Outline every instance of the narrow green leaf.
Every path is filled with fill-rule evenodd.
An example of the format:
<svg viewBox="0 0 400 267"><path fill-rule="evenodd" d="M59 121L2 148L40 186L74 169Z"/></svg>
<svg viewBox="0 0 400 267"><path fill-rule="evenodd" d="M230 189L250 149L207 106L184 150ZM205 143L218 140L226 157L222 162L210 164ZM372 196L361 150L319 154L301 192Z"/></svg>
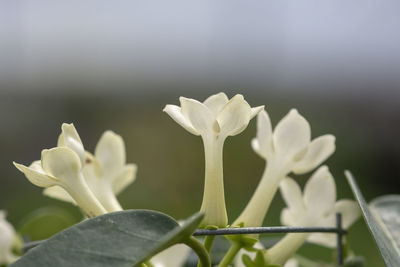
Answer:
<svg viewBox="0 0 400 267"><path fill-rule="evenodd" d="M376 219L372 214L359 188L356 183L354 178L350 172L346 171L345 173L346 177L362 211L364 219L369 229L372 234L379 249L386 266L391 267L400 267L400 255L396 247L394 246L393 241L387 233L387 230L382 228L382 226Z"/></svg>
<svg viewBox="0 0 400 267"><path fill-rule="evenodd" d="M384 231L387 236L390 240L393 247L400 257L400 195L386 195L377 198L370 202L370 209L372 213L376 220Z"/></svg>
<svg viewBox="0 0 400 267"><path fill-rule="evenodd" d="M181 226L172 218L167 215L158 212L145 210L128 210L120 212L110 213L87 220L63 231L27 252L22 258L10 266L15 267L25 266L36 267L56 266L63 267L75 266L95 267L123 267L140 266L140 263L168 247L172 245L186 241L195 230L204 215L197 213L191 217Z"/></svg>

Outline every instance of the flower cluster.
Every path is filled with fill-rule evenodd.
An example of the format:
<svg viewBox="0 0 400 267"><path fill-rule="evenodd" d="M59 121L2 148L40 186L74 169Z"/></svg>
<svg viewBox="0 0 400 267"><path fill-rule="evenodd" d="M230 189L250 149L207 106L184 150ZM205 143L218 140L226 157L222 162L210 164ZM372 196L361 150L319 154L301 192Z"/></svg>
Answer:
<svg viewBox="0 0 400 267"><path fill-rule="evenodd" d="M120 205L115 196L120 192L135 179L136 165L132 164L126 164L126 159L125 146L122 138L118 135L110 131L106 131L100 139L95 149L94 155L86 151L78 134L73 124L68 124L64 123L62 126L62 132L58 139L57 147L43 150L41 160L35 161L28 167L17 163L13 163L19 170L23 172L30 182L40 187L45 187L44 194L57 199L77 204L89 218L110 212L123 210Z"/></svg>
<svg viewBox="0 0 400 267"><path fill-rule="evenodd" d="M273 128L269 117L263 106L251 107L242 95L236 95L230 99L222 92L209 97L203 102L183 97L180 98L180 105L166 105L164 111L175 121L189 132L202 138L205 156L205 179L202 203L200 209L205 215L199 227L208 228L221 228L229 225L225 201L223 169L223 146L227 137L237 135L245 130L251 119L257 116L257 133L251 144L254 151L266 161L265 170L253 195L240 215L230 224L234 227L257 227L262 225L274 196L279 189L287 207L281 211L281 223L288 226L335 226L335 213L341 213L343 218L343 227L347 228L358 218L360 213L355 202L350 200L336 200L336 188L334 180L327 166L318 167L335 151L335 136L328 134L312 139L310 124L297 110L293 109ZM74 126L64 123L56 147L42 150L41 159L33 162L29 167L17 163L13 163L27 178L31 183L44 188L44 194L51 197L76 204L89 218L123 209L115 196L135 180L136 164L126 164L125 146L123 140L119 135L107 130L101 137L93 154L86 151ZM263 248L257 241L258 235L227 237L233 244L218 266L225 267L234 262L234 266L280 266L291 267L298 266L297 261L291 258L300 246L307 241L330 247L336 245L334 236L328 234L300 233L290 233L269 249ZM152 259L152 265L160 267L182 266L189 252L188 248L182 245L177 245L162 252ZM0 264L13 261L13 256L10 252L10 241L14 235L13 228L5 222L3 213L0 212L0 230L8 233L0 238ZM288 175L304 174L312 171L317 169L307 181L303 193L295 180ZM209 251L213 239L205 239L205 246ZM244 249L254 251L248 254Z"/></svg>

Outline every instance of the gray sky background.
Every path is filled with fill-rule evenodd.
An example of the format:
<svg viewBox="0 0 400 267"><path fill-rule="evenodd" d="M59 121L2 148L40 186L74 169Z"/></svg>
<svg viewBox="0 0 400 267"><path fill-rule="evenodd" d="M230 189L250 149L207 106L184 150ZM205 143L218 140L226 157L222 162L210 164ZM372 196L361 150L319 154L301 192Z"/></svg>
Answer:
<svg viewBox="0 0 400 267"><path fill-rule="evenodd" d="M0 80L3 90L46 90L45 84L56 84L73 82L94 85L90 88L109 90L116 84L156 84L152 88L163 90L162 84L175 83L201 83L207 81L216 85L226 86L230 84L267 86L281 90L317 90L324 93L334 87L336 91L357 94L361 92L376 95L400 96L400 15L400 2L395 0L377 1L354 0L322 1L315 0L295 1L107 1L11 1L0 1Z"/></svg>

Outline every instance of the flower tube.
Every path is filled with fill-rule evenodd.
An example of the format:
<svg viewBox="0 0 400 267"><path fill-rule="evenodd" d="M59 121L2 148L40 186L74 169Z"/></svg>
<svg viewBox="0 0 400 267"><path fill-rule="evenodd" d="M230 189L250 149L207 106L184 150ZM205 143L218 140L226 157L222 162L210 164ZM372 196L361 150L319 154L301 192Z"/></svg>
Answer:
<svg viewBox="0 0 400 267"><path fill-rule="evenodd" d="M202 227L211 226L224 227L228 224L225 202L223 179L223 145L226 138L241 133L247 126L250 120L263 109L263 106L252 108L244 99L242 95L236 95L229 100L224 93L219 93L208 98L202 103L196 100L183 97L180 97L180 107L175 105L166 105L164 111L179 124L191 133L202 137L205 155L205 180L202 204L200 210L205 213L205 217L202 223Z"/></svg>

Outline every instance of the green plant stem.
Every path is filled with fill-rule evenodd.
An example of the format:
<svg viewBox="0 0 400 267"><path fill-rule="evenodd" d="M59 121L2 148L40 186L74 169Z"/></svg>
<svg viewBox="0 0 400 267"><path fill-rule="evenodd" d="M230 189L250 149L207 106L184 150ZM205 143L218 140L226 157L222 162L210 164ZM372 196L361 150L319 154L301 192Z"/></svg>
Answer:
<svg viewBox="0 0 400 267"><path fill-rule="evenodd" d="M209 254L203 245L197 239L192 236L191 237L187 239L184 243L194 250L197 255L198 255L199 261L201 267L211 267L211 262Z"/></svg>
<svg viewBox="0 0 400 267"><path fill-rule="evenodd" d="M151 262L150 260L149 260L145 262L145 265L148 267L155 267Z"/></svg>
<svg viewBox="0 0 400 267"><path fill-rule="evenodd" d="M242 247L240 243L238 242L233 242L230 248L218 266L219 267L225 267L229 266L229 264L233 261L235 257Z"/></svg>
<svg viewBox="0 0 400 267"><path fill-rule="evenodd" d="M214 235L209 235L211 236L206 236L204 240L204 246L208 253L209 252L210 252L214 241L216 236Z"/></svg>
<svg viewBox="0 0 400 267"><path fill-rule="evenodd" d="M206 236L204 240L204 247L209 254L211 250L211 248L215 239L215 236L213 235L209 235L211 236ZM199 260L197 267L202 267L202 265L200 261Z"/></svg>

